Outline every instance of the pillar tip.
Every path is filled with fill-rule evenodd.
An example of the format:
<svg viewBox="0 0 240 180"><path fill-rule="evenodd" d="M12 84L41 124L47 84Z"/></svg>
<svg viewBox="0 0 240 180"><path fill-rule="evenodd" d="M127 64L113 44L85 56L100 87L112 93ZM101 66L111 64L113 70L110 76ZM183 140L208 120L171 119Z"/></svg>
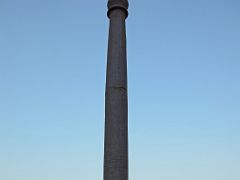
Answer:
<svg viewBox="0 0 240 180"><path fill-rule="evenodd" d="M107 14L109 18L109 16L111 11L115 9L120 9L124 10L126 14L126 19L128 15L128 9L129 5L128 0L108 0L108 6L107 4L108 8L108 12Z"/></svg>

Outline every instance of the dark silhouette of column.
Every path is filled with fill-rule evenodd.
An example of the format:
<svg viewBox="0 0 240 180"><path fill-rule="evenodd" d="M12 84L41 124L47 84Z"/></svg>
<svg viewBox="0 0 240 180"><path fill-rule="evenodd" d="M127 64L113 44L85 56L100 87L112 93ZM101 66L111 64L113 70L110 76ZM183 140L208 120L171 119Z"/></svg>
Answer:
<svg viewBox="0 0 240 180"><path fill-rule="evenodd" d="M125 20L128 15L128 0L108 0L108 16L110 20L109 37L108 46L107 69L106 81L105 104L105 132L104 155L104 180L128 180L128 109L127 86L127 68L126 45L126 33Z"/></svg>

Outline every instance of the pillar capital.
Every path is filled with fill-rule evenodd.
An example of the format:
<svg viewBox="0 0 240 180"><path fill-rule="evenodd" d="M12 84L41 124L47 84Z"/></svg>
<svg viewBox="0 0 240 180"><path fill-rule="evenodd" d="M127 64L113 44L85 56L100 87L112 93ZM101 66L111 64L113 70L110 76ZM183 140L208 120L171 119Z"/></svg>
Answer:
<svg viewBox="0 0 240 180"><path fill-rule="evenodd" d="M127 18L128 14L128 7L129 5L128 0L108 0L108 10L107 14L109 18L110 18L109 16L111 11L115 9L121 9L125 11L126 15Z"/></svg>

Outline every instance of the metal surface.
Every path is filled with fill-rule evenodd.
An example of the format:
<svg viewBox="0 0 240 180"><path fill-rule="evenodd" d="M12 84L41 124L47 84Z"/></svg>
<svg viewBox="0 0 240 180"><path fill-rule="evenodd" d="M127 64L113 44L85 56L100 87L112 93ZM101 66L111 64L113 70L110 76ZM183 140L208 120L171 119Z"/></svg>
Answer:
<svg viewBox="0 0 240 180"><path fill-rule="evenodd" d="M127 86L127 68L126 45L126 33L125 20L128 14L128 0L109 0L108 5L108 16L110 20L109 35L108 47L107 68L106 82L105 103L105 132L104 155L104 180L128 180L128 109Z"/></svg>

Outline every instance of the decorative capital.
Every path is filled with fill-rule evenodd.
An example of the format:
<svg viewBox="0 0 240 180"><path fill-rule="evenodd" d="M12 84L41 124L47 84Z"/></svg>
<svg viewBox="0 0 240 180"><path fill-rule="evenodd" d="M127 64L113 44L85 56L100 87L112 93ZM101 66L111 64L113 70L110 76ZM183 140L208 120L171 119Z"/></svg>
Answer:
<svg viewBox="0 0 240 180"><path fill-rule="evenodd" d="M129 5L128 0L108 0L108 12L107 14L109 18L109 16L111 11L115 9L121 9L125 11L126 15L127 18L128 14L128 9Z"/></svg>

